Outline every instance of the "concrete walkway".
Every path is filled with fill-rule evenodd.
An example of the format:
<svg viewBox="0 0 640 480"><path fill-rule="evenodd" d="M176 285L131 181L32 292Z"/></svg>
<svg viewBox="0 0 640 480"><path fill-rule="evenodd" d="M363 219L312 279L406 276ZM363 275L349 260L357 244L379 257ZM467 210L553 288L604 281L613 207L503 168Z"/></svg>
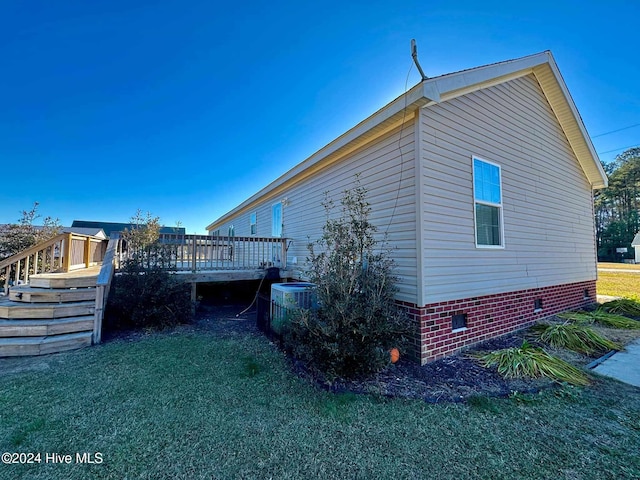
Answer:
<svg viewBox="0 0 640 480"><path fill-rule="evenodd" d="M617 352L594 368L593 371L599 374L606 376L611 377L628 384L640 387L640 338L626 346L626 351Z"/></svg>

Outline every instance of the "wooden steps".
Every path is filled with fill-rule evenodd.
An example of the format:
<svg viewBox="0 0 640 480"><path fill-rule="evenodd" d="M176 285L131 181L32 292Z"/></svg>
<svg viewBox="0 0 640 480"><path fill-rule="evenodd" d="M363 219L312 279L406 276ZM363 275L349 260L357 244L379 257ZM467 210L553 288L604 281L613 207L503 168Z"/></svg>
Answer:
<svg viewBox="0 0 640 480"><path fill-rule="evenodd" d="M35 288L31 286L21 285L10 289L9 298L11 301L30 303L57 303L68 302L95 301L96 292L95 287L83 288Z"/></svg>
<svg viewBox="0 0 640 480"><path fill-rule="evenodd" d="M29 285L20 285L9 288L9 296L0 296L0 357L42 355L80 348L91 345L93 341L93 335L97 272L93 269L85 269L62 274L40 274L31 276Z"/></svg>
<svg viewBox="0 0 640 480"><path fill-rule="evenodd" d="M6 357L13 356L22 356L41 355L60 352L90 346L92 343L92 332L79 332L66 334L50 336L7 338L0 338L0 356Z"/></svg>
<svg viewBox="0 0 640 480"><path fill-rule="evenodd" d="M64 273L51 273L32 275L29 278L29 286L39 288L52 288L56 289L71 288L95 287L99 271L95 268L90 268Z"/></svg>
<svg viewBox="0 0 640 480"><path fill-rule="evenodd" d="M85 315L93 315L95 307L95 301L91 301L68 303L43 303L29 304L20 302L6 301L0 301L0 319L51 319Z"/></svg>
<svg viewBox="0 0 640 480"><path fill-rule="evenodd" d="M93 316L80 316L57 319L17 320L8 320L0 319L0 338L7 337L19 337L46 336L77 332L82 331L91 331L93 328Z"/></svg>

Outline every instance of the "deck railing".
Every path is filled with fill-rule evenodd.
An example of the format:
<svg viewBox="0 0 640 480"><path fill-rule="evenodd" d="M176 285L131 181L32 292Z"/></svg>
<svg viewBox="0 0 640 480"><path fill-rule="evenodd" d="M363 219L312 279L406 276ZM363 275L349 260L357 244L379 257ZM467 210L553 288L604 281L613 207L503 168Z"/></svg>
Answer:
<svg viewBox="0 0 640 480"><path fill-rule="evenodd" d="M34 274L52 272L67 272L80 268L86 268L99 264L104 257L105 241L97 237L72 233L62 233L46 241L31 247L17 254L0 261L0 275L4 280L4 294L8 293L9 286L23 282L28 284L29 276Z"/></svg>
<svg viewBox="0 0 640 480"><path fill-rule="evenodd" d="M142 263L162 266L179 271L199 272L221 270L248 270L272 267L286 268L286 239L267 237L249 237L198 235L161 234L158 246L154 248L150 256L148 251L143 256ZM132 252L128 251L126 242L122 242L118 250L120 263L129 258Z"/></svg>
<svg viewBox="0 0 640 480"><path fill-rule="evenodd" d="M94 319L93 344L101 342L102 323L110 289L112 280L114 275L116 259L116 253L119 242L117 234L109 240L98 277L96 281L96 297L94 313Z"/></svg>

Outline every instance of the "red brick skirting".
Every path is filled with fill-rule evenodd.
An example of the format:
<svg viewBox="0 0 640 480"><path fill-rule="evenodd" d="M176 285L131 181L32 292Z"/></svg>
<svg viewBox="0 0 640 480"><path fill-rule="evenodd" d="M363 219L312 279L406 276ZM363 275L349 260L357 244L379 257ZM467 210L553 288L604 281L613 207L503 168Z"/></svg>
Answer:
<svg viewBox="0 0 640 480"><path fill-rule="evenodd" d="M430 304L421 307L405 302L399 302L408 312L410 316L419 326L419 335L416 339L416 353L422 364L444 357L472 344L512 332L531 325L539 319L567 310L587 306L594 303L596 299L596 281L583 282L518 291ZM452 331L452 315L466 315L466 327ZM541 300L542 308L536 309L535 300Z"/></svg>

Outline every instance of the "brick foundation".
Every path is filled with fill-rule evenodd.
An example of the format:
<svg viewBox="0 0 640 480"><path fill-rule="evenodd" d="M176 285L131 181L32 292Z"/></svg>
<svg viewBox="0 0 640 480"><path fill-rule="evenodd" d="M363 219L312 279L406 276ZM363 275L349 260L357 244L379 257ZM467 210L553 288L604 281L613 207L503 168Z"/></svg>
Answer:
<svg viewBox="0 0 640 480"><path fill-rule="evenodd" d="M586 306L596 302L596 280L583 282L511 292L430 304L421 307L405 302L400 302L419 327L419 333L416 339L416 354L422 364L438 359L456 352L472 344L512 332L531 325L536 321L559 312ZM452 331L452 315L466 315L466 327ZM535 300L541 300L542 308L535 309Z"/></svg>

